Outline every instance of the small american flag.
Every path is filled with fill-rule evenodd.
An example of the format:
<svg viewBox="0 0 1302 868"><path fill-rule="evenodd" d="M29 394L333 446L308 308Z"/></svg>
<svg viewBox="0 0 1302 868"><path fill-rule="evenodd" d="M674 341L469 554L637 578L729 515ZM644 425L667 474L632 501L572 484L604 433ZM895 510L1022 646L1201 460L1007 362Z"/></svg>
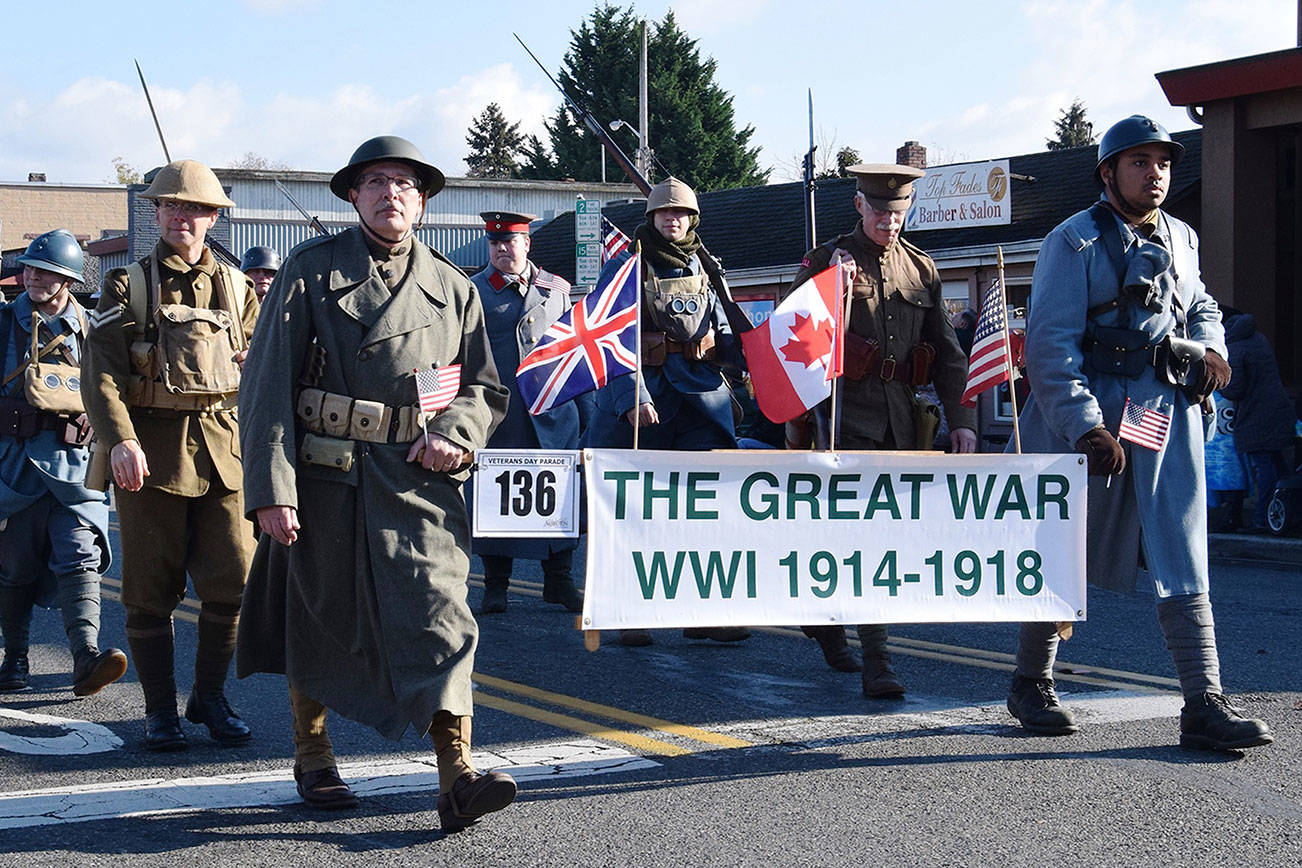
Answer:
<svg viewBox="0 0 1302 868"><path fill-rule="evenodd" d="M960 402L967 406L973 406L980 393L1009 379L1010 373L1007 360L1008 338L1006 319L1006 307L1002 284L996 278L983 296L981 311L974 337L969 362L968 381Z"/></svg>
<svg viewBox="0 0 1302 868"><path fill-rule="evenodd" d="M420 408L423 414L432 414L448 406L457 395L460 385L461 364L439 368L414 370Z"/></svg>
<svg viewBox="0 0 1302 868"><path fill-rule="evenodd" d="M631 240L607 218L603 216L601 220L602 238L603 242L601 262L603 266L609 261L627 250L631 244Z"/></svg>
<svg viewBox="0 0 1302 868"><path fill-rule="evenodd" d="M1157 410L1133 403L1127 397L1118 434L1119 440L1126 440L1154 451L1159 451L1163 448L1169 429L1171 418Z"/></svg>

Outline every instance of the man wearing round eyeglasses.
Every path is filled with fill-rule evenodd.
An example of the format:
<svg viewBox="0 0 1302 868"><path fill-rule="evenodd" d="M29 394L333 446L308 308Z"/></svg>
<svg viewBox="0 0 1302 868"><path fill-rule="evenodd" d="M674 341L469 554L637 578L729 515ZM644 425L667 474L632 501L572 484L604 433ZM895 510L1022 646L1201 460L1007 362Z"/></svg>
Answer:
<svg viewBox="0 0 1302 868"><path fill-rule="evenodd" d="M854 230L808 252L792 284L793 289L829 266L842 264L849 268L852 281L845 346L845 369L836 437L838 448L858 450L907 450L931 447L917 442L915 407L917 389L934 383L950 426L950 448L958 454L976 451L975 410L961 405L968 364L942 303L941 283L935 263L926 253L900 236L913 198L913 183L926 173L914 167L894 164L851 165L846 171L856 179L854 205L861 218ZM895 674L886 646L887 630L883 625L859 625L858 630L863 652L861 683L866 698L896 699L906 692ZM845 640L842 626L805 627L805 632L817 640L830 667L851 672L861 667Z"/></svg>
<svg viewBox="0 0 1302 868"><path fill-rule="evenodd" d="M236 406L241 366L259 309L252 283L236 268L218 262L204 240L217 222L220 208L233 206L212 170L196 161L180 160L160 168L141 197L154 201L160 239L151 254L127 267L106 273L97 310L92 314L82 373L85 406L103 451L93 463L88 484L113 482L123 557L122 578L128 645L145 699L145 746L151 750L180 750L187 745L177 712L172 615L186 594L187 573L201 602L193 685L184 713L189 722L204 724L215 742L231 745L248 742L251 732L225 698L224 685L233 653L243 584L252 553L252 530L244 517ZM110 475L95 473L107 452Z"/></svg>
<svg viewBox="0 0 1302 868"><path fill-rule="evenodd" d="M272 671L287 675L294 728L295 776L300 796L315 808L349 808L357 799L340 777L326 727L327 707L396 740L409 729L433 739L441 785L437 806L444 832L458 831L515 799L515 782L505 773L480 774L470 763L471 677L478 632L466 599L471 529L460 487L469 475L469 459L505 414L509 394L497 377L478 291L458 268L414 237L427 200L444 186L444 176L406 139L383 135L363 143L331 181L331 191L357 209L358 227L302 244L289 255L270 291L247 366L242 406L247 504L263 532L245 596L237 665L238 675ZM445 407L419 412L417 376L434 369L441 390L455 384Z"/></svg>

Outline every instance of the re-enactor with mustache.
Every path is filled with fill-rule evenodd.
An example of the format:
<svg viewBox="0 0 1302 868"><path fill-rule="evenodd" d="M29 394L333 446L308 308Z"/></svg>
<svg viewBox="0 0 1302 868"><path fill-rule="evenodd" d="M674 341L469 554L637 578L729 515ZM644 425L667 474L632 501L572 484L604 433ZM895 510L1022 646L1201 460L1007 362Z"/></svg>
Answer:
<svg viewBox="0 0 1302 868"><path fill-rule="evenodd" d="M434 741L439 773L438 810L444 832L457 831L513 801L516 783L505 773L479 774L470 763L471 675L479 632L467 602L470 528L460 487L469 474L468 453L483 446L507 408L508 393L497 377L478 291L457 267L414 237L427 200L444 186L444 176L406 139L385 135L363 143L331 181L331 191L354 206L361 222L356 228L307 242L290 253L271 286L249 358L242 401L247 506L263 531L250 576L238 646L237 673L285 672L290 686L298 792L313 807L351 807L357 800L339 775L326 726L327 707L397 740L409 727ZM446 375L459 364L459 390L449 406L429 416L418 413L414 369L438 368Z"/></svg>
<svg viewBox="0 0 1302 868"><path fill-rule="evenodd" d="M1095 176L1104 193L1094 205L1073 215L1050 232L1041 246L1033 274L1025 352L1031 395L1020 418L1023 448L1026 452L1086 454L1089 468L1086 566L1090 582L1119 590L1134 590L1142 536L1144 558L1157 600L1157 615L1186 700L1180 718L1180 744L1189 748L1229 750L1269 744L1273 738L1264 722L1245 717L1223 696L1209 591L1203 432L1200 402L1230 381L1220 310L1200 279L1197 236L1188 225L1160 210L1184 148L1157 122L1137 114L1113 125L1100 141ZM1077 731L1075 717L1059 703L1052 676L1060 636L1053 623L1023 624L1007 708L1027 731L1060 736ZM1125 404L1169 416L1169 431L1157 450L1117 438Z"/></svg>
<svg viewBox="0 0 1302 868"><path fill-rule="evenodd" d="M950 425L952 452L968 453L976 451L975 410L961 405L968 365L942 302L941 282L934 262L926 253L900 236L912 198L914 182L926 173L918 168L893 164L852 165L846 170L856 178L855 207L861 219L853 231L808 251L791 285L793 289L829 266L843 263L850 269L852 283L846 343L845 368L838 419L837 447L852 450L908 450L916 448L914 405L916 389L933 382ZM866 698L899 698L905 690L894 673L886 647L887 631L882 625L859 625L858 630L863 649L862 686ZM805 632L819 642L827 661L833 668L851 672L860 668L840 626L805 627Z"/></svg>

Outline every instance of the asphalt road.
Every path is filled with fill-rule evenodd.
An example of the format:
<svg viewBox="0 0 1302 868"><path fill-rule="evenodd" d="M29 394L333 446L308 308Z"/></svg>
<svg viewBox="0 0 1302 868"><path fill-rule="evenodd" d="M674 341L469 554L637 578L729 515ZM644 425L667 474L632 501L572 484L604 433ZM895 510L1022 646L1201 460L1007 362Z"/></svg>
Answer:
<svg viewBox="0 0 1302 868"><path fill-rule="evenodd" d="M355 811L322 814L300 805L293 790L289 711L283 678L259 676L229 685L228 695L255 732L251 745L223 748L188 723L189 750L162 756L143 751L143 704L133 670L98 696L79 701L70 696L70 665L56 612L37 612L31 689L0 696L0 863L29 865L302 864L324 863L502 865L913 865L1033 864L1302 865L1302 679L1295 657L1302 640L1302 575L1295 569L1214 565L1213 596L1225 683L1235 699L1274 728L1276 744L1240 754L1198 754L1177 748L1179 696L1149 598L1091 590L1090 616L1060 653L1059 690L1081 719L1081 733L1062 738L1024 736L1003 708L1017 631L1014 625L905 625L892 631L897 668L910 693L902 703L863 699L856 675L829 671L814 644L792 629L764 629L734 646L684 640L677 632L660 631L649 649L608 644L588 653L569 613L542 602L537 564L526 564L506 614L481 619L474 743L479 765L508 768L521 782L516 804L462 834L443 836L434 807L437 783L430 742L410 736L393 744L334 715L329 724L344 775L364 798ZM196 606L187 601L177 617L179 702L189 692ZM106 584L102 644L126 644L113 577ZM470 580L472 605L483 591L478 573Z"/></svg>

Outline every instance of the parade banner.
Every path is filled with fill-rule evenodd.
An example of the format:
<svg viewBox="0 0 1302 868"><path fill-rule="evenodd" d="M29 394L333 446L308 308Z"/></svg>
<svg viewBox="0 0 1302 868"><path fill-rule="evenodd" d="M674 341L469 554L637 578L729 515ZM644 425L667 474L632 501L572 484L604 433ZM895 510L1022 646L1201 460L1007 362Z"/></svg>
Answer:
<svg viewBox="0 0 1302 868"><path fill-rule="evenodd" d="M1011 224L1011 201L1009 160L927 167L926 175L914 183L915 198L906 218L908 229L926 230Z"/></svg>
<svg viewBox="0 0 1302 868"><path fill-rule="evenodd" d="M1071 621L1086 617L1085 567L1086 467L1080 455L946 455L937 453L748 451L714 452L586 450L584 454L588 515L588 549L583 627L587 629L932 622Z"/></svg>

